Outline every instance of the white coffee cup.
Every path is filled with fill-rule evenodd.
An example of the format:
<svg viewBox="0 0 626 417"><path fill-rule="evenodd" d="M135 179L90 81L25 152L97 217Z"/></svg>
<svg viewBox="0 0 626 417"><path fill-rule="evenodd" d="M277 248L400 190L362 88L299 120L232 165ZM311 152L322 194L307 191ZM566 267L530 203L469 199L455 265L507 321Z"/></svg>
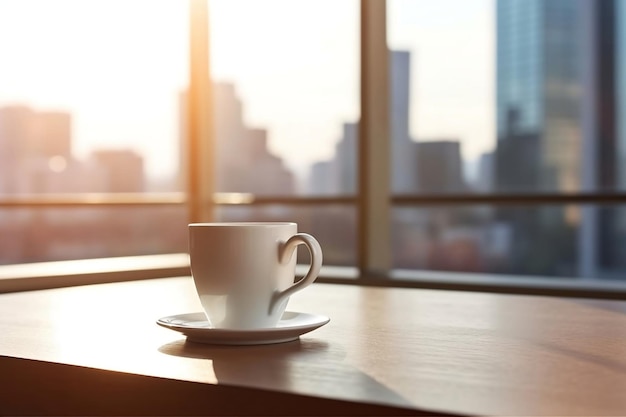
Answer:
<svg viewBox="0 0 626 417"><path fill-rule="evenodd" d="M189 245L192 274L196 289L207 318L214 328L243 329L275 328L280 319L292 294L310 285L318 276L322 263L322 250L316 239L309 234L297 233L297 223L288 223L245 222L247 223L195 223L189 225ZM306 275L294 284L296 262L295 249L303 243L310 251L311 265Z"/></svg>

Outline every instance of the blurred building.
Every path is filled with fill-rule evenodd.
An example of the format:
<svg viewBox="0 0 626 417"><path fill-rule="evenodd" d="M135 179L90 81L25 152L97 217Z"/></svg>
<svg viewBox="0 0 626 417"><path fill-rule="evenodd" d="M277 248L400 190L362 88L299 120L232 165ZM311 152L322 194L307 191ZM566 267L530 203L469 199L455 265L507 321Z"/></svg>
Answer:
<svg viewBox="0 0 626 417"><path fill-rule="evenodd" d="M559 0L497 0L497 144L495 163L495 188L502 192L605 192L619 187L619 166L626 149L619 139L616 113L619 107L619 83L623 76L619 66L620 46L626 39L619 28L624 26L626 14L622 0L585 1ZM531 259L544 258L544 264L550 267L541 274L571 274L597 278L618 264L625 265L626 252L621 249L626 233L626 221L620 231L619 211L604 209L594 205L581 207L569 206L538 207L532 210L511 208L500 210L500 219L508 221L513 228L512 256L516 258L516 272L535 272L523 270ZM570 244L573 238L577 234L579 244ZM553 258L545 256L552 252Z"/></svg>
<svg viewBox="0 0 626 417"><path fill-rule="evenodd" d="M17 159L29 158L35 156L47 157L60 156L67 158L71 157L71 117L69 113L57 111L37 111L25 106L7 106L0 109L0 148L3 157Z"/></svg>
<svg viewBox="0 0 626 417"><path fill-rule="evenodd" d="M418 162L415 157L417 146L410 136L409 126L411 79L411 54L407 51L390 51L390 77L389 84L391 93L390 102L391 146L391 189L393 193L400 194L404 193L408 194L420 191L418 184Z"/></svg>
<svg viewBox="0 0 626 417"><path fill-rule="evenodd" d="M308 193L316 195L340 194L341 192L337 179L339 175L336 170L337 164L336 159L332 159L325 161L320 161L313 164L309 174Z"/></svg>
<svg viewBox="0 0 626 417"><path fill-rule="evenodd" d="M476 180L474 186L477 191L484 193L493 192L495 179L494 176L495 152L486 152L481 155L479 159L478 164Z"/></svg>
<svg viewBox="0 0 626 417"><path fill-rule="evenodd" d="M145 178L144 173L143 158L135 152L130 150L98 150L92 153L92 160L95 167L101 171L104 178L106 192L128 193L145 191Z"/></svg>
<svg viewBox="0 0 626 417"><path fill-rule="evenodd" d="M0 193L17 194L66 194L96 192L142 192L144 183L142 158L132 152L120 150L97 151L89 161L80 161L71 154L72 142L71 117L69 113L53 111L38 111L25 106L0 107L0 165L2 172L0 179ZM159 215L151 212L129 212L124 209L84 208L78 207L59 209L51 207L20 210L8 214L0 221L0 263L27 262L104 256L133 253L125 246L142 232L138 226L138 219L159 225L150 230L168 229L169 221L150 221Z"/></svg>
<svg viewBox="0 0 626 417"><path fill-rule="evenodd" d="M497 38L496 59L497 143L495 163L495 187L498 192L569 192L579 190L581 183L581 165L583 93L582 71L584 44L586 34L583 26L583 2L567 0L526 0L522 1L498 0L496 6L496 34ZM574 210L559 206L540 206L530 210L525 207L507 207L497 210L498 218L512 227L511 263L512 272L530 274L575 275L576 254L575 246L556 245L577 227Z"/></svg>
<svg viewBox="0 0 626 417"><path fill-rule="evenodd" d="M72 154L72 140L71 117L69 113L57 111L38 111L25 106L8 106L0 109L0 165L4 174L0 178L0 192L28 194L49 193L122 192L140 192L144 190L143 158L133 152L124 150L102 150L94 153L91 161L83 162L76 159Z"/></svg>
<svg viewBox="0 0 626 417"><path fill-rule="evenodd" d="M391 169L391 190L395 193L414 193L419 191L417 175L417 144L411 139L409 129L410 91L410 70L411 56L409 51L390 51L390 76L389 83L391 96L390 101ZM358 135L359 123L344 123L342 136L337 143L334 158L328 161L315 164L312 169L309 184L309 191L316 194L355 194L357 187Z"/></svg>
<svg viewBox="0 0 626 417"><path fill-rule="evenodd" d="M47 192L45 174L47 169L52 173L61 171L71 164L71 116L67 112L37 111L25 106L10 106L0 108L0 164L3 170L3 175L0 179L0 193Z"/></svg>
<svg viewBox="0 0 626 417"><path fill-rule="evenodd" d="M499 0L497 4L497 48L496 52L497 72L497 126L498 144L497 165L498 189L505 191L539 191L548 190L569 191L577 189L580 184L581 140L581 107L582 103L581 56L583 38L581 2L568 0L525 0L521 1ZM507 170L516 169L516 149L523 150L527 170L510 176ZM537 145L525 146L531 141L536 141ZM515 141L520 142L515 145L509 145Z"/></svg>
<svg viewBox="0 0 626 417"><path fill-rule="evenodd" d="M215 110L216 160L215 158L216 192L232 192L249 193L265 195L291 195L295 193L295 179L293 174L285 165L282 159L270 152L267 143L267 131L263 129L249 128L243 123L243 112L241 100L238 98L233 83L213 83ZM184 168L186 151L187 135L187 123L185 118L187 102L187 92L180 95L181 175L187 172Z"/></svg>
<svg viewBox="0 0 626 417"><path fill-rule="evenodd" d="M358 185L357 183L358 129L358 123L344 123L342 127L342 136L335 146L334 159L319 162L313 165L309 179L309 192L315 194L329 195L330 194L356 194Z"/></svg>
<svg viewBox="0 0 626 417"><path fill-rule="evenodd" d="M414 163L417 169L418 188L420 192L428 194L445 193L459 193L466 190L466 185L464 180L462 160L459 141L442 140L440 141L421 141L416 144L417 156Z"/></svg>
<svg viewBox="0 0 626 417"><path fill-rule="evenodd" d="M603 82L615 82L612 87L614 92L613 100L607 102L614 104L616 110L612 113L608 113L608 117L613 116L615 124L615 145L612 154L610 145L605 148L605 160L601 164L605 163L607 159L613 161L613 164L608 166L614 176L614 190L622 192L626 191L626 0L617 0L613 3L604 5L615 18L610 20L609 30L613 33L615 42L607 43L606 47L613 48L615 60L613 64L614 77L610 77ZM614 270L614 274L622 280L626 267L626 209L622 206L614 206L604 210L608 218L605 222L603 227L608 238L612 242L611 248L602 252L607 259L602 260ZM604 74L606 79L606 69ZM613 6L613 10L609 9Z"/></svg>

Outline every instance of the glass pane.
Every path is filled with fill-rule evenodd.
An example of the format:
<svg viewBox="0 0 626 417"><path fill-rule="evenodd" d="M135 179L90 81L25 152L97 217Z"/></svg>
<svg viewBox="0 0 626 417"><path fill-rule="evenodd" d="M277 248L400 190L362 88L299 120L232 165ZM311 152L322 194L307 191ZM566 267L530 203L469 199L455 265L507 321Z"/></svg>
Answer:
<svg viewBox="0 0 626 417"><path fill-rule="evenodd" d="M239 221L262 221L279 222L283 221L294 222L298 224L298 231L311 234L319 241L323 250L324 266L356 266L356 216L355 209L349 206L333 205L296 207L290 206L272 205L270 206L219 206L216 210L216 221L234 222ZM308 257L307 250L299 247L298 261L305 264Z"/></svg>
<svg viewBox="0 0 626 417"><path fill-rule="evenodd" d="M316 194L320 195L352 193L356 190L354 125L359 116L359 0L299 0L210 0L211 73L215 82L217 154L217 190L223 192L241 192L270 195Z"/></svg>
<svg viewBox="0 0 626 417"><path fill-rule="evenodd" d="M626 183L626 148L624 100L626 82L626 6L624 1L518 0L388 0L388 41L390 49L393 168L393 191L405 193L522 192L563 192L624 190Z"/></svg>
<svg viewBox="0 0 626 417"><path fill-rule="evenodd" d="M144 255L187 252L187 212L184 206L173 207L93 208L42 208L0 210L0 264L22 263L122 256Z"/></svg>
<svg viewBox="0 0 626 417"><path fill-rule="evenodd" d="M549 206L472 206L416 208L394 208L393 213L393 244L394 268L466 272L490 273L547 277L626 280L626 208L622 206Z"/></svg>
<svg viewBox="0 0 626 417"><path fill-rule="evenodd" d="M178 189L179 142L178 97L188 80L188 3L174 0L51 0L3 0L0 4L0 54L2 61L0 78L0 194L173 191Z"/></svg>

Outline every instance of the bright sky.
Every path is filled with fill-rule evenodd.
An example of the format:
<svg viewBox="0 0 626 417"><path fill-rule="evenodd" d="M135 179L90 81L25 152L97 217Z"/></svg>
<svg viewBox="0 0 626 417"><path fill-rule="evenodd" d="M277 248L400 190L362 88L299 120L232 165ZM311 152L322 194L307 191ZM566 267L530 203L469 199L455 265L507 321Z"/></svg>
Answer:
<svg viewBox="0 0 626 417"><path fill-rule="evenodd" d="M149 175L166 176L175 173L178 161L178 93L187 83L188 58L187 35L187 2L178 0L0 0L0 105L26 104L38 109L63 109L73 113L75 154L83 158L94 148L132 148L144 155ZM282 157L302 175L310 163L331 157L340 134L342 122L358 120L359 95L358 58L358 0L211 0L213 78L234 82L244 103L244 119L249 126L268 128L270 149ZM412 50L412 134L418 139L455 138L462 140L465 157L474 158L493 145L493 0L389 0L389 43L391 48Z"/></svg>
<svg viewBox="0 0 626 417"><path fill-rule="evenodd" d="M74 153L84 158L93 148L130 148L144 154L150 174L173 174L178 158L177 140L178 134L176 93L186 84L188 64L186 2L175 0L105 0L0 0L0 105L26 104L38 109L62 109L72 113Z"/></svg>

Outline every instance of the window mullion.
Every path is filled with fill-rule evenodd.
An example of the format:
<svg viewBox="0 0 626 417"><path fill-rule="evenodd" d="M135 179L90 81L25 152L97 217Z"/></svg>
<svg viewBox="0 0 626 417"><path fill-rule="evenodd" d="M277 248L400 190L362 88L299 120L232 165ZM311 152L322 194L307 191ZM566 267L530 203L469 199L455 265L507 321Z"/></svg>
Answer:
<svg viewBox="0 0 626 417"><path fill-rule="evenodd" d="M209 9L207 0L191 0L190 5L190 70L189 89L187 97L187 117L188 121L187 140L187 149L183 152L186 164L189 217L189 222L211 221L213 217L213 197L215 186L214 159L215 137L213 103L213 91L210 74Z"/></svg>
<svg viewBox="0 0 626 417"><path fill-rule="evenodd" d="M362 277L387 276L391 265L390 236L390 159L389 86L388 49L386 39L386 0L361 0L361 118L359 132L359 211L359 253L358 264Z"/></svg>

